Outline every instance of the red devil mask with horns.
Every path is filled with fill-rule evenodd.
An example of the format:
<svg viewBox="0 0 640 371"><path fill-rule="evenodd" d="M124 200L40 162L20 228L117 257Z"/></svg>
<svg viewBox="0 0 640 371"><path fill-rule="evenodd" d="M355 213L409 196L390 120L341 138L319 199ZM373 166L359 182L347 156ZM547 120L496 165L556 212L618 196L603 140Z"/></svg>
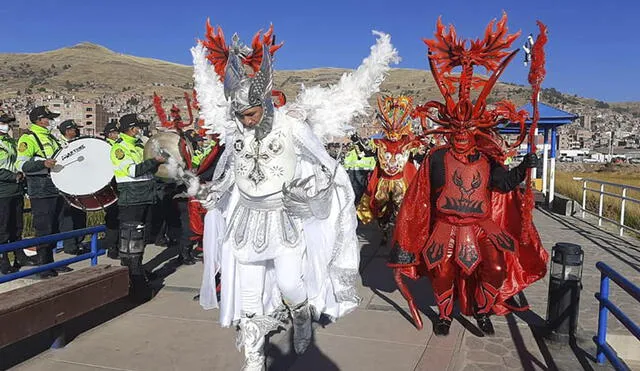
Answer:
<svg viewBox="0 0 640 371"><path fill-rule="evenodd" d="M498 79L518 51L508 51L513 41L517 39L520 33L509 34L506 25L507 17L504 13L499 22L491 21L486 28L484 39L466 40L458 38L454 26L444 27L439 17L434 39L423 39L429 50L428 56L431 72L445 102L430 101L416 108L412 116L423 119L428 118L441 127L428 131L424 134L445 134L448 138L453 150L457 153L464 154L479 150L497 159L503 159L505 146L508 149L516 148L524 139L526 132L525 127L526 111L516 112L515 106L510 101L499 101L492 110L487 108L487 98ZM498 124L510 121L519 122L521 127L521 135L515 143L506 146L495 128ZM477 66L485 68L490 78L484 79L474 75L474 70ZM480 91L474 104L471 99L472 90ZM459 73L454 74L453 69L461 68ZM458 101L453 98L457 90Z"/></svg>

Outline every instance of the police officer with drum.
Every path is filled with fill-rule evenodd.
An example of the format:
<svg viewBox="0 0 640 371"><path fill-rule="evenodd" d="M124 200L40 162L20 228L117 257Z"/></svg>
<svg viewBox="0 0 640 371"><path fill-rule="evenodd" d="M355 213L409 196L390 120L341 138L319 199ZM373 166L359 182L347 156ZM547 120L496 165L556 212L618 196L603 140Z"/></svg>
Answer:
<svg viewBox="0 0 640 371"><path fill-rule="evenodd" d="M151 159L143 160L144 147L140 138L142 134L142 127L147 124L139 119L136 114L128 114L121 117L119 121L119 138L112 147L110 155L118 188L118 199L120 223L120 256L121 264L128 267L132 284L132 291L134 295L146 295L148 279L143 269L142 263L145 244L145 222L151 206L156 201L155 186L153 175L157 170L159 165L167 161L162 155Z"/></svg>
<svg viewBox="0 0 640 371"><path fill-rule="evenodd" d="M50 132L51 126L49 122L60 115L52 112L45 106L38 106L29 111L29 118L32 123L28 132L22 135L18 142L18 153L16 163L16 169L26 175L28 189L27 192L31 202L32 218L36 238L59 232L58 224L61 212L65 202L51 180L50 171L57 162L51 158L60 147L60 143ZM37 261L40 266L53 262L55 243L37 246ZM68 266L39 273L40 278L47 278L57 276L57 272L64 272L72 270Z"/></svg>

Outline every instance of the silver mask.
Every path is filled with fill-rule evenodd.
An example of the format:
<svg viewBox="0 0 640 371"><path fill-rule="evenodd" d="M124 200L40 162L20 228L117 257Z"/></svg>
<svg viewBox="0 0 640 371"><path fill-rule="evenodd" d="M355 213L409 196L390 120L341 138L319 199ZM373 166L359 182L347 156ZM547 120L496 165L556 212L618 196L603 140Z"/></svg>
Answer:
<svg viewBox="0 0 640 371"><path fill-rule="evenodd" d="M238 35L234 33L233 42L229 49L229 55L225 71L224 86L224 91L225 97L230 103L231 114L237 119L238 115L250 108L260 106L264 109L261 121L254 127L256 139L261 140L271 131L273 123L274 107L271 97L273 85L273 78L272 57L266 45L262 46L264 51L260 68L252 78L246 71L241 59L251 53L251 49L245 45L240 43Z"/></svg>

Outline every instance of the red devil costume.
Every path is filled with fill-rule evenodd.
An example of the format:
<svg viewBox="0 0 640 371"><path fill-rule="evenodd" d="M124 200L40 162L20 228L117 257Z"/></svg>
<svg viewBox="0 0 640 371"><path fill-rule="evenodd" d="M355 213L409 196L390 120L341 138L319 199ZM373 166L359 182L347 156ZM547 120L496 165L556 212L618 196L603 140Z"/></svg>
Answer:
<svg viewBox="0 0 640 371"><path fill-rule="evenodd" d="M505 51L520 34L508 34L505 15L494 27L494 20L488 25L484 38L468 42L457 38L454 27L449 25L448 33L439 18L434 39L424 40L430 50L428 56L432 74L446 103L431 101L415 110L441 126L425 134L445 134L449 140L447 145L432 149L409 188L397 219L393 246L388 265L394 269L394 276L403 296L408 300L417 328L423 327L420 316L402 279L402 275L415 279L424 274L430 278L441 317L434 328L435 335L448 335L454 301L458 298L462 314L475 316L481 330L488 334L494 333L489 314L505 315L512 310L526 310L526 304L517 302L514 296L545 275L548 258L530 217L532 205L523 205L523 198L518 186L525 178L529 168L535 167L538 158L531 152L520 165L509 171L504 166L505 150L517 148L525 137L525 112L517 112L512 102L500 101L490 110L486 104L486 98L504 69L518 51ZM521 136L509 147L499 136L494 126L507 121L520 122ZM474 66L485 67L490 76L486 81L473 76ZM479 89L478 99L472 104L470 93L472 89ZM462 67L461 74L451 75L452 68ZM454 101L454 91L458 91L458 101Z"/></svg>
<svg viewBox="0 0 640 371"><path fill-rule="evenodd" d="M395 216L399 209L406 191L417 170L410 158L412 153L423 144L413 136L409 119L413 111L412 98L407 96L389 97L378 97L378 117L386 137L372 140L372 148L367 155L376 155L377 159L376 167L370 177L366 192L360 200L357 210L358 218L365 224L377 218L383 230L387 229L388 224Z"/></svg>

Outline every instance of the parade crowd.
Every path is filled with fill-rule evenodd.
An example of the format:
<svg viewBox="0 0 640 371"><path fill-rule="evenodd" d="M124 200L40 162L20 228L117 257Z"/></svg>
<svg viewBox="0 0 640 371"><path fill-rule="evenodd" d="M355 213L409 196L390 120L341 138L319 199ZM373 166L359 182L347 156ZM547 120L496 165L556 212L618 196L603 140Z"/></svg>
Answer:
<svg viewBox="0 0 640 371"><path fill-rule="evenodd" d="M508 34L505 15L498 23L491 22L482 40L459 41L452 26L445 28L438 19L436 38L425 40L431 72L443 100L416 104L410 95L378 94L375 123L382 134L374 139L359 137L348 124L365 113L369 98L380 92L380 84L399 57L389 35L375 31L376 42L360 66L329 87L306 87L292 103L273 85L274 55L284 44L276 44L272 26L245 45L236 34L228 45L221 28L207 24L205 37L192 49L195 86L192 102L187 93L188 122L174 105L167 116L160 97L154 96L156 112L163 130L147 139L143 134L147 125L135 114L126 114L105 129L104 136L109 142L109 177L118 197L100 188L83 201L77 194L56 188L52 179L90 157L76 138L78 126L70 118L57 125L62 137L52 135L50 122L58 116L41 105L30 110L31 129L15 143L7 134L11 114L3 115L0 184L1 242L20 239L25 177L37 237L59 231L58 221L68 219L71 230L85 226L88 204L100 198L108 230L102 247L129 269L132 293L144 295L153 276L142 267L145 245L156 237L154 218L161 218L167 226L168 245L176 247L181 264L194 264L193 246L202 246L204 267L199 303L206 309L219 308L220 325L237 327L237 346L245 351L244 371L265 370L264 346L269 334L291 322L293 329L293 349L301 355L312 340L312 322L323 316L333 321L356 309L360 300L356 288L360 258L357 225L377 222L389 248L387 264L403 297L407 300L417 330L422 328L422 320L405 279L429 278L439 314L432 331L438 336L448 336L455 301L463 315L473 316L480 331L489 336L495 332L490 317L528 309L527 303L519 300L522 290L545 275L548 258L533 223L530 171L539 162L534 150L510 170L504 163L526 139L525 115L506 100L488 106L487 98L500 75L518 51L509 51L518 34ZM53 246L38 246L35 263L18 250L12 267L6 255L2 257L3 273L27 264L46 264L53 261ZM541 25L541 34L529 53L533 76L543 77L545 30ZM498 124L519 123L522 135L509 144L499 135ZM82 253L82 245L77 240L64 249L69 253ZM474 77L474 67L486 68L487 79ZM328 144L347 136L351 140L343 147ZM411 120L420 120L421 133L413 133ZM61 269L40 273L41 278L54 277ZM199 131L186 129L197 120ZM84 168L87 177L100 170Z"/></svg>
<svg viewBox="0 0 640 371"><path fill-rule="evenodd" d="M87 211L92 210L56 187L51 178L51 172L62 172L60 162L65 160L64 149L73 141L85 139L79 137L81 127L71 117L59 122L57 113L52 112L45 106L34 107L29 111L30 129L16 141L10 134L15 120L11 107L4 106L0 115L1 166L0 201L4 206L0 211L0 240L6 243L22 239L25 196L30 205L35 237L79 229L87 227ZM109 185L118 194L101 201L99 209L104 211L104 221L108 231L101 241L101 247L107 250L109 258L118 259L121 239L120 224L131 221L144 221L147 226L144 242L177 248L179 264L193 265L198 254L192 250L197 243L197 235L191 231L188 212L175 181L153 176L160 164L167 160L161 156L145 160L143 156L144 144L149 135L149 123L138 118L137 114L126 114L117 121L112 121L105 126L101 139L112 147L110 151L100 153L111 162L112 168L106 169L112 179ZM0 274L14 273L25 266L43 265L54 261L55 243L36 247L36 256L29 256L21 249L0 255ZM194 169L210 155L216 146L216 141L199 134L192 128L180 133L190 147L189 158ZM80 255L89 251L82 237L62 241L63 251L68 254ZM96 169L83 168L82 173L71 173L77 183L89 180ZM41 278L55 277L60 272L70 272L70 267L61 267L37 274Z"/></svg>

